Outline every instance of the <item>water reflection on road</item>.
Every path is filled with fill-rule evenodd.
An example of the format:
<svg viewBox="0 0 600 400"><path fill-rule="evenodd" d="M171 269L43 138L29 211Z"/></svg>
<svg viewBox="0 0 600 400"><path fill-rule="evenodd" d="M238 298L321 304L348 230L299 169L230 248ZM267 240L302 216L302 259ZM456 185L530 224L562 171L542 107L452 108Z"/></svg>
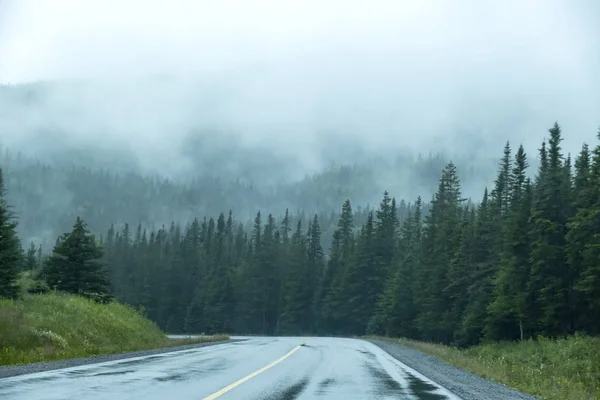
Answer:
<svg viewBox="0 0 600 400"><path fill-rule="evenodd" d="M357 339L327 338L279 338L249 337L244 340L200 348L25 375L0 380L0 398L41 400L60 399L182 399L203 399L252 374L279 359L299 345L305 344L284 360L219 396L219 400L236 399L250 400L335 399L392 399L457 400L457 397L401 363L373 344Z"/></svg>

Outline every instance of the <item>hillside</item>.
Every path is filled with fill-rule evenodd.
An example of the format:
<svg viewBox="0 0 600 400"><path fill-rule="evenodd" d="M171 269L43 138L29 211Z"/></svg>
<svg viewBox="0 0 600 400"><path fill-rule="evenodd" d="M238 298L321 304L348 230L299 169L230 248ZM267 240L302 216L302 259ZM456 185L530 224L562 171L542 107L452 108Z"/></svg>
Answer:
<svg viewBox="0 0 600 400"><path fill-rule="evenodd" d="M45 162L6 148L0 155L0 166L4 170L8 199L19 218L19 233L25 245L32 241L47 249L54 244L56 236L68 230L76 216L81 216L95 233L104 235L112 223L120 227L126 222L133 226L141 225L148 228L168 225L173 221L184 224L196 217L213 216L232 210L239 221L251 222L258 209L281 217L287 208L295 215L319 213L330 218L332 213L339 211L339 205L349 198L360 209L377 203L385 189L399 199L411 200L420 195L427 200L433 193L441 170L449 158L441 153L425 157L415 156L398 157L394 160L374 160L365 164L333 166L299 180L282 180L277 178L275 183L270 183L279 167L263 166L251 174L263 178L254 181L238 177L225 166L215 162L213 169L200 171L184 179L174 180L158 175L145 175L137 169L124 172L104 161L94 162L91 156L89 165L83 166L77 163L77 157L69 164L70 153L52 156L47 154ZM463 157L455 161L461 173L466 194L478 197L485 184L493 178L498 158L491 157L485 161ZM238 168L251 171L253 158L236 158ZM214 148L213 159L228 159L227 150ZM102 151L95 151L96 157L103 158Z"/></svg>
<svg viewBox="0 0 600 400"><path fill-rule="evenodd" d="M155 324L128 306L114 302L104 305L76 296L64 294L46 294L42 295L25 295L22 300L0 300L0 365L9 365L117 353L173 346L178 344L189 343L184 340L169 339Z"/></svg>

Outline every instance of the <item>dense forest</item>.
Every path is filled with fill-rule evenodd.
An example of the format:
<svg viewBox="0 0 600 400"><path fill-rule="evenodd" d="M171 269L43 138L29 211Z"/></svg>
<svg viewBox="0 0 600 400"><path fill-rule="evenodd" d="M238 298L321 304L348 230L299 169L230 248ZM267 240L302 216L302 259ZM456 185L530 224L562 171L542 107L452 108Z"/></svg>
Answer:
<svg viewBox="0 0 600 400"><path fill-rule="evenodd" d="M236 219L251 226L256 210L272 210L280 214L287 209L297 215L318 213L323 231L323 246L328 247L334 231L340 204L347 198L352 199L357 211L366 216L366 210L378 202L385 185L389 184L404 198L411 198L412 194L430 195L434 191L439 172L448 161L448 157L442 154L431 154L427 156L399 157L394 160L352 165L333 166L323 171L296 181L288 180L267 184L274 168L259 168L251 175L262 176L263 180L234 179L224 166L216 162L210 172L203 170L185 180L166 179L157 175L145 175L138 170L114 172L99 149L94 154L101 159L84 168L73 162L69 152L45 156L46 162L6 149L0 153L0 164L4 171L7 196L19 218L19 234L24 242L42 244L45 250L50 250L57 236L70 229L76 217L80 216L94 233L102 236L113 223L119 230L126 222L135 227L139 224L148 229L159 228L172 222L184 224L196 217L216 216L221 212L234 211ZM484 181L494 175L494 162L491 156L487 162L469 157L462 157L456 161L473 193L484 187ZM204 151L214 150L213 158L230 159L230 153L213 143ZM251 170L251 154L239 153L235 161L247 170Z"/></svg>
<svg viewBox="0 0 600 400"><path fill-rule="evenodd" d="M528 174L529 160L522 145L515 152L507 142L494 182L476 205L463 198L457 166L450 161L442 170L437 190L430 202L418 197L400 212L398 202L385 191L378 207L367 211L363 222L358 219L349 199L344 201L328 248L322 246L322 223L317 213L307 221L287 213L280 218L258 212L250 231L230 213L190 221L184 226L177 223L156 230L112 228L96 242L103 250L94 257L103 260L111 292L118 300L139 308L169 332L347 335L381 334L469 346L485 340L520 339L542 335L557 336L581 331L599 335L600 329L600 142L592 150L585 144L573 162L561 152L562 132L556 123L539 149L539 166L531 179ZM82 221L78 218L72 233L58 240L51 258L37 257L35 245L25 254L25 268L40 270L51 288L57 285L47 278L69 252L67 243L79 243L69 235L90 238ZM3 258L0 269L9 264Z"/></svg>

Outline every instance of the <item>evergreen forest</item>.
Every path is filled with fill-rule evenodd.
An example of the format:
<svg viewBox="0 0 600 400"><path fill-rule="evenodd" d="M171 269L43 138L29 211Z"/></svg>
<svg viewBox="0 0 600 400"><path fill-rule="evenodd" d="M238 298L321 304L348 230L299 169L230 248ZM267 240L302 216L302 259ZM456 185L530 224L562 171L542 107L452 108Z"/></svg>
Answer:
<svg viewBox="0 0 600 400"><path fill-rule="evenodd" d="M224 193L206 185L204 195L173 183L73 168L65 180L78 176L82 205L59 217L72 231L57 238L49 255L34 243L24 247L17 238L18 220L24 220L30 233L35 223L44 224L35 206L51 208L42 198L28 197L26 187L44 187L44 173L59 179L54 169L38 164L29 168L36 181L17 176L10 167L10 186L0 182L3 188L0 209L0 296L18 296L17 272L31 269L44 284L31 290L55 289L84 294L101 294L104 302L113 298L138 308L169 333L227 333L273 335L388 335L469 347L486 340L517 340L541 335L555 337L581 332L600 335L600 139L591 147L585 144L573 159L561 149L564 134L556 123L532 157L522 146L499 149L500 160L495 179L475 202L463 195L460 166L449 160L439 168L435 193L430 197L396 199L385 190L377 206L362 208L349 196L344 185L328 201L339 201L338 212L319 211L314 205L279 210L261 206L251 222L235 216L245 203L256 204L245 194ZM133 193L166 198L159 220L131 216L131 209L143 213L143 201ZM181 223L178 206L199 215ZM114 224L100 233L101 219L109 215ZM10 196L20 202L18 214L11 211ZM151 226L170 217L173 223ZM274 200L265 194L264 205ZM306 192L314 197L321 189ZM535 171L529 164L537 157ZM137 224L129 226L128 216ZM95 196L98 190L107 197Z"/></svg>

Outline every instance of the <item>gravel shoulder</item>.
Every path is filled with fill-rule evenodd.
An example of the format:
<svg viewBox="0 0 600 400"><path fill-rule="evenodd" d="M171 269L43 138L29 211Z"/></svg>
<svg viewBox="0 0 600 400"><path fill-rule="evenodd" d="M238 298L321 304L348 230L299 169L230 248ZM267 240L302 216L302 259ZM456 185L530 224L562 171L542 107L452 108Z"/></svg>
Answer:
<svg viewBox="0 0 600 400"><path fill-rule="evenodd" d="M367 340L376 345L401 362L432 380L450 391L465 400L539 400L539 399L517 391L506 386L480 377L455 367L446 363L438 358L426 354L418 350L407 347L398 343L389 342L381 340Z"/></svg>
<svg viewBox="0 0 600 400"><path fill-rule="evenodd" d="M131 358L147 356L197 348L235 342L239 341L244 339L231 339L217 342L209 342L176 346L165 348L138 351L132 352L113 354L100 355L83 358L77 358L53 361L42 362L10 366L0 366L0 379L15 376L34 373L79 366Z"/></svg>

